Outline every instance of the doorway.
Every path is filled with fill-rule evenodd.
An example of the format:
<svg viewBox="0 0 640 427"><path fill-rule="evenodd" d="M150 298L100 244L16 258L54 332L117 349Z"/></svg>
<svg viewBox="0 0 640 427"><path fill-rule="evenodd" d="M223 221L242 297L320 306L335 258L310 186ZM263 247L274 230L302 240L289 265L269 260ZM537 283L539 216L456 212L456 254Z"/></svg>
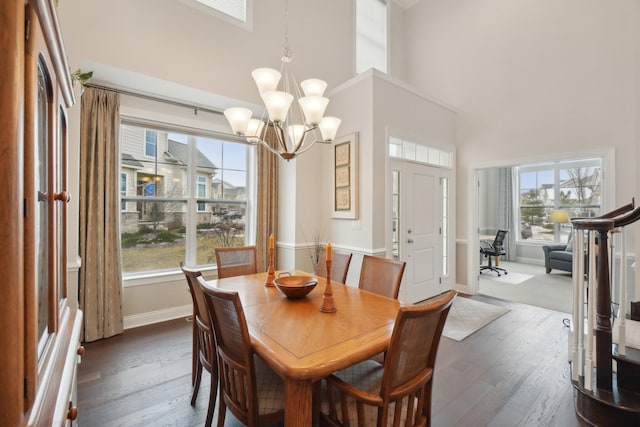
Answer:
<svg viewBox="0 0 640 427"><path fill-rule="evenodd" d="M427 299L452 287L451 263L452 225L450 220L452 193L450 169L397 159L391 159L391 243L393 258L407 262L399 297L403 302L416 303Z"/></svg>

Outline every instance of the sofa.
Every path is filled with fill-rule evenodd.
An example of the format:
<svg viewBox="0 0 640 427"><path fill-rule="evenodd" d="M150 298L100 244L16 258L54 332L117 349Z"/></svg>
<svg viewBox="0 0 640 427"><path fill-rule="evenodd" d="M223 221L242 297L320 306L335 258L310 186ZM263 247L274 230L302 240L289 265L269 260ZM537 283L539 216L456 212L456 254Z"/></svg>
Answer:
<svg viewBox="0 0 640 427"><path fill-rule="evenodd" d="M552 269L560 270L572 273L573 255L572 247L571 250L567 250L568 245L562 244L556 244L554 245L545 245L542 247L544 252L546 273L549 274Z"/></svg>

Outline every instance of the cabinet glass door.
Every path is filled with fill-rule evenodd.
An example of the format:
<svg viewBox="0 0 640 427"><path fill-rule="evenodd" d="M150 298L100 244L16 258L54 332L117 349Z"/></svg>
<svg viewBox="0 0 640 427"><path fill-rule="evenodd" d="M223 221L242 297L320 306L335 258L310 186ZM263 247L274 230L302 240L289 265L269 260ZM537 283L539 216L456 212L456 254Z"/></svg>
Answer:
<svg viewBox="0 0 640 427"><path fill-rule="evenodd" d="M37 88L36 129L36 142L34 170L34 178L37 197L37 207L34 212L35 218L35 243L36 253L35 268L37 279L37 309L38 359L42 354L49 336L49 284L50 280L49 261L49 193L50 189L49 176L49 136L48 132L50 95L49 89L50 85L44 67L41 62L38 67Z"/></svg>

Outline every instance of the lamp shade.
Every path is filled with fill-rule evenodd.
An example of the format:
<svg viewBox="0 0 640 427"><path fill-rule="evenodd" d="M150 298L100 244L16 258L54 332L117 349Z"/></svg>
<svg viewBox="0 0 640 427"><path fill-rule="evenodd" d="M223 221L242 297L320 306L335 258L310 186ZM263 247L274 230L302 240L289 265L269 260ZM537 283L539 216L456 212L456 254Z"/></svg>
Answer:
<svg viewBox="0 0 640 427"><path fill-rule="evenodd" d="M319 79L308 79L301 82L300 85L306 97L307 96L323 96L325 90L328 84L324 81Z"/></svg>
<svg viewBox="0 0 640 427"><path fill-rule="evenodd" d="M329 99L324 97L318 96L307 96L299 99L299 103L305 117L306 123L310 125L315 125L319 124L323 116L329 101Z"/></svg>
<svg viewBox="0 0 640 427"><path fill-rule="evenodd" d="M569 218L567 212L564 210L552 210L550 214L550 216L551 222L556 223L565 223L569 222Z"/></svg>
<svg viewBox="0 0 640 427"><path fill-rule="evenodd" d="M336 138L337 130L342 120L336 117L326 116L328 117L323 117L318 126L322 135L323 141L332 141Z"/></svg>
<svg viewBox="0 0 640 427"><path fill-rule="evenodd" d="M275 91L281 78L281 73L275 69L269 68L259 68L252 71L252 76L258 88L260 94L270 91Z"/></svg>
<svg viewBox="0 0 640 427"><path fill-rule="evenodd" d="M286 92L278 91L269 91L264 93L261 95L267 109L270 119L274 122L281 123L285 121L290 106L293 100L293 95Z"/></svg>
<svg viewBox="0 0 640 427"><path fill-rule="evenodd" d="M246 108L238 107L232 107L234 108L229 108L224 111L225 116L229 122L233 132L238 135L245 135L249 121L252 115L252 111Z"/></svg>

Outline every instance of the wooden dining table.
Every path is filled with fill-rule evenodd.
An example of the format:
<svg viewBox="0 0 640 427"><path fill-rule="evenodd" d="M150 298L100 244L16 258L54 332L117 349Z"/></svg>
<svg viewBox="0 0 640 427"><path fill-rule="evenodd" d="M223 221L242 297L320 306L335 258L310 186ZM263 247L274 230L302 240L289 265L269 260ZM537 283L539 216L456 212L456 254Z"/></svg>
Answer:
<svg viewBox="0 0 640 427"><path fill-rule="evenodd" d="M266 272L252 275L240 276L208 281L206 285L238 292L246 316L253 349L285 382L285 427L307 427L312 425L313 383L337 371L374 356L387 349L397 314L401 303L396 300L331 281L336 313L320 312L326 283L326 278L318 278L318 284L305 298L294 300L285 298L276 287L265 287ZM292 274L306 274L298 271Z"/></svg>

